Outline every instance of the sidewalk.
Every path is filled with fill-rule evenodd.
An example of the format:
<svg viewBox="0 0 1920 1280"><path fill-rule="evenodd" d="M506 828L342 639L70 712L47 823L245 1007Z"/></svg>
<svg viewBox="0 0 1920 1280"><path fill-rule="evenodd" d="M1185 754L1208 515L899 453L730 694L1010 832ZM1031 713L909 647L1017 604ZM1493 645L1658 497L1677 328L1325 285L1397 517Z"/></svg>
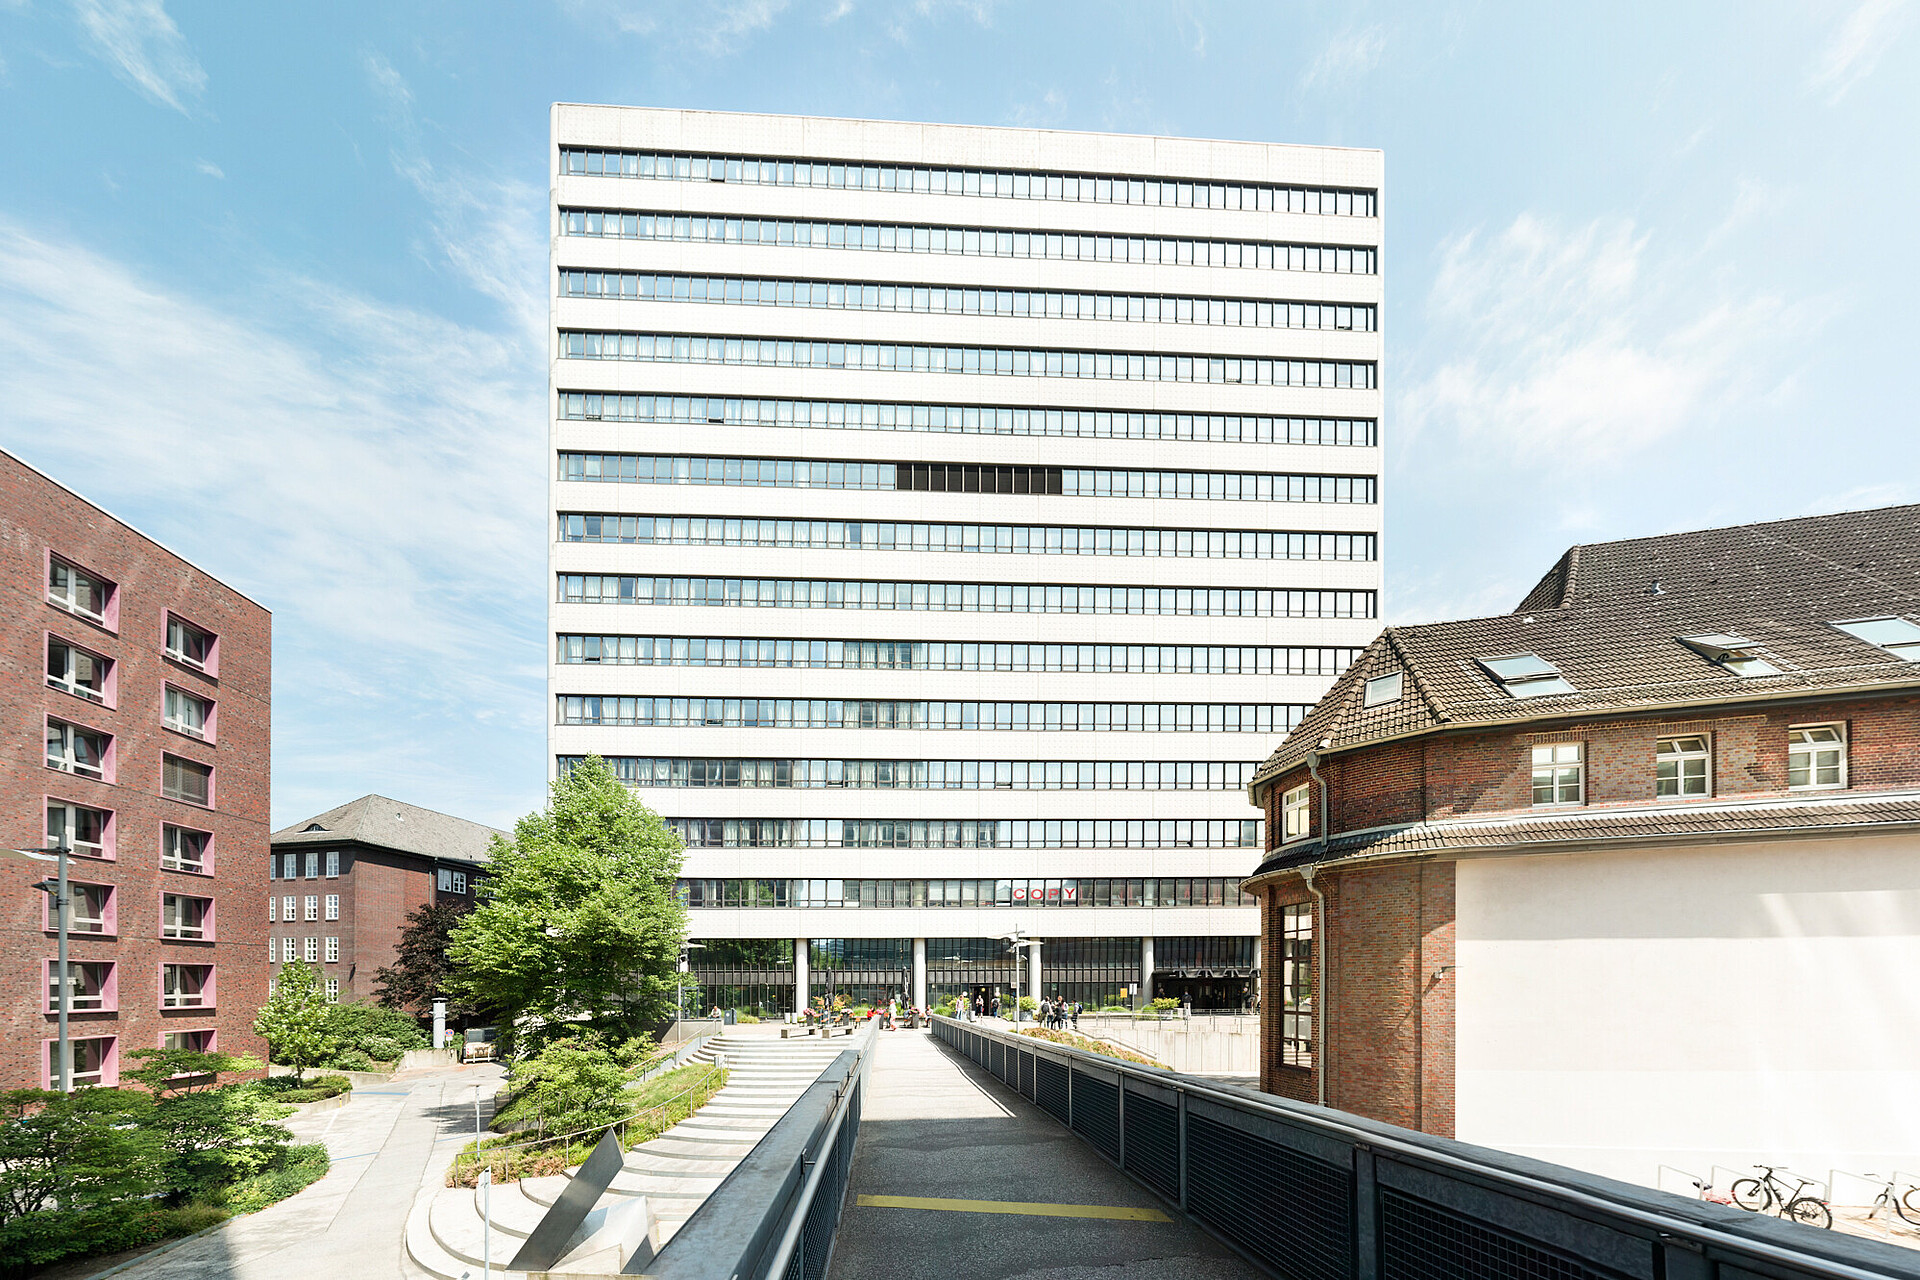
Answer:
<svg viewBox="0 0 1920 1280"><path fill-rule="evenodd" d="M867 1086L846 1209L829 1272L830 1280L942 1280L960 1273L976 1280L1019 1276L1062 1280L1099 1275L1100 1280L1252 1280L1260 1273L1111 1166L1055 1120L922 1032L880 1035Z"/></svg>

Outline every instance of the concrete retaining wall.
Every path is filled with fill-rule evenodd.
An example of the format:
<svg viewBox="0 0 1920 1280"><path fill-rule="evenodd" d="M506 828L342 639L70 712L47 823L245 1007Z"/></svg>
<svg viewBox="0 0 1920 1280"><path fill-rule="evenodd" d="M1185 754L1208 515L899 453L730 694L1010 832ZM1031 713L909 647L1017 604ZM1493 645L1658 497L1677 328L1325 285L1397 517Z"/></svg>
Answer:
<svg viewBox="0 0 1920 1280"><path fill-rule="evenodd" d="M1083 1014L1078 1024L1081 1033L1127 1046L1174 1070L1189 1074L1258 1076L1258 1018L1250 1016L1198 1016L1185 1020L1136 1019L1124 1016Z"/></svg>

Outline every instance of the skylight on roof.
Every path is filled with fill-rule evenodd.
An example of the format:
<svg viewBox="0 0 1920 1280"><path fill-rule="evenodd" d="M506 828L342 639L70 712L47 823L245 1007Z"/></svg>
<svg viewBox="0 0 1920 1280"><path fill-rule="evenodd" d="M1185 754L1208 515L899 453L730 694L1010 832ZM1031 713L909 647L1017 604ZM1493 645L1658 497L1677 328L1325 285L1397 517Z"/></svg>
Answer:
<svg viewBox="0 0 1920 1280"><path fill-rule="evenodd" d="M1743 678L1779 674L1779 669L1760 654L1758 645L1745 637L1732 633L1709 633L1676 637L1678 642L1732 673Z"/></svg>
<svg viewBox="0 0 1920 1280"><path fill-rule="evenodd" d="M1365 680L1363 702L1364 707L1372 707L1389 704L1399 700L1402 695L1403 675L1398 671Z"/></svg>
<svg viewBox="0 0 1920 1280"><path fill-rule="evenodd" d="M1920 626L1902 617L1882 617L1831 623L1838 629L1909 662L1920 662Z"/></svg>
<svg viewBox="0 0 1920 1280"><path fill-rule="evenodd" d="M1510 696L1520 699L1576 692L1555 667L1531 652L1491 657L1482 657L1475 659Z"/></svg>

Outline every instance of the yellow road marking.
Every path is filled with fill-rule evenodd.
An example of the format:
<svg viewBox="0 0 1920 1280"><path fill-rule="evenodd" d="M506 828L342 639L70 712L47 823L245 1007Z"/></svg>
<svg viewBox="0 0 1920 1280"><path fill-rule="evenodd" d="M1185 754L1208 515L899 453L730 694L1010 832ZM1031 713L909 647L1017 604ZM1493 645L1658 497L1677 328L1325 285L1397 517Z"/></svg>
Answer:
<svg viewBox="0 0 1920 1280"><path fill-rule="evenodd" d="M1163 1212L1151 1208L1014 1202L863 1194L856 1197L859 1206L1038 1216L1171 1222Z"/></svg>

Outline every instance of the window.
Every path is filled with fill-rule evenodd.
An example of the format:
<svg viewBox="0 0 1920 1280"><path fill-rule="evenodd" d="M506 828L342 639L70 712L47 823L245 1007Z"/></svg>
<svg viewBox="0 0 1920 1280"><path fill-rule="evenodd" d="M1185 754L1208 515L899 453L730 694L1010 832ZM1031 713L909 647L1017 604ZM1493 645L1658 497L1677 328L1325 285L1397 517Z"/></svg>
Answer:
<svg viewBox="0 0 1920 1280"><path fill-rule="evenodd" d="M163 724L166 728L198 738L206 739L211 738L215 704L211 701L185 692L168 685L164 691Z"/></svg>
<svg viewBox="0 0 1920 1280"><path fill-rule="evenodd" d="M1797 726L1789 730L1788 775L1789 788L1795 790L1838 789L1847 787L1847 741L1845 725L1840 724Z"/></svg>
<svg viewBox="0 0 1920 1280"><path fill-rule="evenodd" d="M216 1041L216 1032L212 1029L197 1029L181 1031L169 1031L163 1035L162 1046L167 1049L207 1053L213 1052Z"/></svg>
<svg viewBox="0 0 1920 1280"><path fill-rule="evenodd" d="M452 892L452 870L443 867L438 869L437 878L437 887L440 892Z"/></svg>
<svg viewBox="0 0 1920 1280"><path fill-rule="evenodd" d="M464 895L467 891L466 872L457 870L452 873L452 892L459 895Z"/></svg>
<svg viewBox="0 0 1920 1280"><path fill-rule="evenodd" d="M1584 802L1584 769L1583 746L1577 742L1534 746L1531 751L1532 769L1532 801L1534 805L1576 804Z"/></svg>
<svg viewBox="0 0 1920 1280"><path fill-rule="evenodd" d="M55 800L48 802L46 809L46 847L66 846L73 854L103 858L111 857L112 815L109 811Z"/></svg>
<svg viewBox="0 0 1920 1280"><path fill-rule="evenodd" d="M164 797L206 807L211 807L213 769L209 765L163 753L162 792Z"/></svg>
<svg viewBox="0 0 1920 1280"><path fill-rule="evenodd" d="M1685 735L1659 739L1657 745L1656 772L1656 796L1663 798L1703 797L1711 794L1711 762L1708 735Z"/></svg>
<svg viewBox="0 0 1920 1280"><path fill-rule="evenodd" d="M55 558L50 564L48 592L49 601L62 609L110 626L108 615L113 593L113 584Z"/></svg>
<svg viewBox="0 0 1920 1280"><path fill-rule="evenodd" d="M1501 689L1516 699L1520 699L1576 692L1562 676L1556 667L1530 652L1496 657L1483 657L1476 660Z"/></svg>
<svg viewBox="0 0 1920 1280"><path fill-rule="evenodd" d="M636 697L562 694L557 697L558 723L720 728L806 729L1021 731L1284 733L1297 725L1311 707L1301 704L953 702Z"/></svg>
<svg viewBox="0 0 1920 1280"><path fill-rule="evenodd" d="M1778 674L1780 670L1761 655L1755 642L1736 634L1726 632L1677 637L1679 642L1735 675L1745 678Z"/></svg>
<svg viewBox="0 0 1920 1280"><path fill-rule="evenodd" d="M1308 785L1303 784L1287 790L1282 796L1282 841L1286 842L1307 836L1311 829L1311 816Z"/></svg>
<svg viewBox="0 0 1920 1280"><path fill-rule="evenodd" d="M292 921L296 919L296 900L294 896L289 895L282 898L282 919L286 921Z"/></svg>
<svg viewBox="0 0 1920 1280"><path fill-rule="evenodd" d="M337 878L340 873L340 853L336 849L325 852L325 878Z"/></svg>
<svg viewBox="0 0 1920 1280"><path fill-rule="evenodd" d="M1370 707L1391 704L1401 698L1403 675L1399 671L1365 680L1363 701L1365 707Z"/></svg>
<svg viewBox="0 0 1920 1280"><path fill-rule="evenodd" d="M117 989L116 966L111 962L71 961L67 964L69 1012L99 1012L117 1009ZM51 1013L58 1011L60 998L58 960L46 961L47 993L46 1012Z"/></svg>
<svg viewBox="0 0 1920 1280"><path fill-rule="evenodd" d="M318 919L319 907L319 895L306 895L304 899L304 920L311 921Z"/></svg>
<svg viewBox="0 0 1920 1280"><path fill-rule="evenodd" d="M208 872L207 851L212 837L207 833L168 824L162 827L161 865L164 869L204 874Z"/></svg>
<svg viewBox="0 0 1920 1280"><path fill-rule="evenodd" d="M284 861L284 869L281 878L290 880L298 877L298 855L294 853L286 853Z"/></svg>
<svg viewBox="0 0 1920 1280"><path fill-rule="evenodd" d="M308 936L303 939L303 959L308 963L316 963L319 958L319 940L317 936Z"/></svg>
<svg viewBox="0 0 1920 1280"><path fill-rule="evenodd" d="M114 886L74 882L69 880L69 932L73 934L111 935L116 932L117 925L114 908ZM57 928L49 898L46 906L47 918L46 927L50 930Z"/></svg>
<svg viewBox="0 0 1920 1280"><path fill-rule="evenodd" d="M95 703L105 704L108 699L108 677L113 665L111 660L57 638L49 637L47 647L46 683L51 687Z"/></svg>
<svg viewBox="0 0 1920 1280"><path fill-rule="evenodd" d="M71 1058L71 1080L74 1087L111 1086L118 1084L117 1037L107 1036L71 1040L69 1046ZM48 1087L57 1087L57 1041L45 1041Z"/></svg>
<svg viewBox="0 0 1920 1280"><path fill-rule="evenodd" d="M326 963L335 963L339 962L340 944L339 936L327 936L324 940L324 958Z"/></svg>
<svg viewBox="0 0 1920 1280"><path fill-rule="evenodd" d="M216 642L216 636L170 614L167 619L166 656L198 669L210 669L213 665Z"/></svg>
<svg viewBox="0 0 1920 1280"><path fill-rule="evenodd" d="M776 668L1056 672L1339 676L1363 651L1350 647L1043 644L985 644L956 641L867 640L560 634L554 636L559 664Z"/></svg>
<svg viewBox="0 0 1920 1280"><path fill-rule="evenodd" d="M213 924L214 904L212 899L168 893L162 897L162 937L166 939L212 941L214 936Z"/></svg>
<svg viewBox="0 0 1920 1280"><path fill-rule="evenodd" d="M1910 662L1920 662L1920 626L1903 617L1884 617L1832 623L1835 627L1859 639L1883 649L1897 657Z"/></svg>
<svg viewBox="0 0 1920 1280"><path fill-rule="evenodd" d="M110 736L58 720L48 719L46 727L46 762L47 768L105 781L112 740Z"/></svg>
<svg viewBox="0 0 1920 1280"><path fill-rule="evenodd" d="M325 1001L330 1004L338 1003L340 987L340 982L338 978L328 977L324 983Z"/></svg>
<svg viewBox="0 0 1920 1280"><path fill-rule="evenodd" d="M317 851L307 851L304 856L304 867L305 879L319 878L319 856Z"/></svg>
<svg viewBox="0 0 1920 1280"><path fill-rule="evenodd" d="M161 1004L163 1008L210 1008L215 1006L214 968L210 965L182 964L163 964L161 979Z"/></svg>
<svg viewBox="0 0 1920 1280"><path fill-rule="evenodd" d="M289 936L281 939L281 958L284 963L291 963L296 961L298 957L297 946L297 940L293 937Z"/></svg>
<svg viewBox="0 0 1920 1280"><path fill-rule="evenodd" d="M340 915L340 895L336 894L325 895L324 909L325 913L324 918L328 920L338 920Z"/></svg>
<svg viewBox="0 0 1920 1280"><path fill-rule="evenodd" d="M268 913L268 921L271 923L277 921L277 915L276 900L273 896L269 895L267 899Z"/></svg>
<svg viewBox="0 0 1920 1280"><path fill-rule="evenodd" d="M1313 1066L1315 989L1314 984L1314 912L1312 904L1288 904L1279 909L1280 1028L1283 1065Z"/></svg>

